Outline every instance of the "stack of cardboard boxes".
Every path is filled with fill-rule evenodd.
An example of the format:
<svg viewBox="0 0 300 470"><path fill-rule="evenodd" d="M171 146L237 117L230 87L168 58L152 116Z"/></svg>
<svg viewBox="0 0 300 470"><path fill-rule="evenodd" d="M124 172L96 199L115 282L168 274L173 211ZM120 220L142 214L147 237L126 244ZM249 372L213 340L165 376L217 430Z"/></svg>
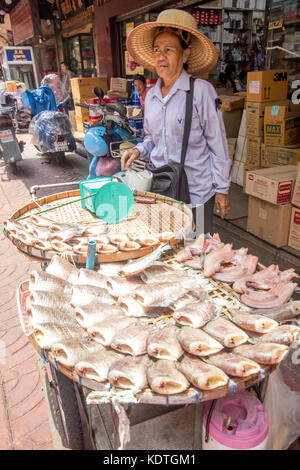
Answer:
<svg viewBox="0 0 300 470"><path fill-rule="evenodd" d="M94 89L96 87L100 87L105 94L108 88L107 83L107 77L88 77L86 78L75 78L71 79L72 96L75 104L78 103L84 104L88 102L88 99L95 98ZM84 134L84 122L89 123L89 110L79 107L75 105L75 115L76 127L78 132Z"/></svg>
<svg viewBox="0 0 300 470"><path fill-rule="evenodd" d="M131 94L131 84L129 80L122 78L112 77L110 83L110 89L107 93L110 98L127 99Z"/></svg>
<svg viewBox="0 0 300 470"><path fill-rule="evenodd" d="M300 251L300 165L298 165L298 169L297 178L293 194L292 203L291 219L289 235L288 246Z"/></svg>

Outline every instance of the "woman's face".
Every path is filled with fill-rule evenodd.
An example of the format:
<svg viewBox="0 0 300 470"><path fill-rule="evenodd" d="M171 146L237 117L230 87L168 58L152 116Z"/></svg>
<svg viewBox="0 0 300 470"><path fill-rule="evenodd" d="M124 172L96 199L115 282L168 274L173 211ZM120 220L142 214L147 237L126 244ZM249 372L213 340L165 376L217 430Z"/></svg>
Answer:
<svg viewBox="0 0 300 470"><path fill-rule="evenodd" d="M176 35L166 32L161 34L155 39L153 47L153 57L154 63L158 76L165 80L170 81L181 73L184 64L187 60L190 53L190 48L183 50L178 37Z"/></svg>
<svg viewBox="0 0 300 470"><path fill-rule="evenodd" d="M134 83L135 91L136 89L137 93L141 94L145 91L146 87L145 86L141 80L135 80Z"/></svg>

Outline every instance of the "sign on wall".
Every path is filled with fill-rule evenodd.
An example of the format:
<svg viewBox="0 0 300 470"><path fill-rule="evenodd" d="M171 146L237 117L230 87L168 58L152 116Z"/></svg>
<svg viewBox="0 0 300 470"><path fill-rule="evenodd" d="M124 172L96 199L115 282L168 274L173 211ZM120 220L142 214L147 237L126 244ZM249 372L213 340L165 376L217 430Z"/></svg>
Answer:
<svg viewBox="0 0 300 470"><path fill-rule="evenodd" d="M14 49L6 49L6 54L8 63L9 62L32 62L31 50L27 49L16 48Z"/></svg>
<svg viewBox="0 0 300 470"><path fill-rule="evenodd" d="M28 39L34 37L34 27L30 3L30 0L21 0L12 10L10 14L10 18L12 27L14 44L17 45Z"/></svg>
<svg viewBox="0 0 300 470"><path fill-rule="evenodd" d="M144 67L141 66L135 62L133 58L129 55L128 51L125 51L125 65L126 75L134 75L139 74L143 75L144 73Z"/></svg>

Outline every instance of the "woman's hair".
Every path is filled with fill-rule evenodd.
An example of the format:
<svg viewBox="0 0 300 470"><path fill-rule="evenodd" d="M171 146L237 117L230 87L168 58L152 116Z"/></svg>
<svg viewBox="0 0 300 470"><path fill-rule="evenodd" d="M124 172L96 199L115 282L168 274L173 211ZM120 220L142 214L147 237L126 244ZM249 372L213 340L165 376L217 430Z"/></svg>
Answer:
<svg viewBox="0 0 300 470"><path fill-rule="evenodd" d="M159 28L158 33L154 35L153 41L152 44L152 48L154 47L154 43L156 39L159 35L164 33L166 32L170 34L172 34L177 37L179 41L183 51L188 48L190 47L189 40L189 33L184 30L181 30L181 35L176 34L178 33L176 28L167 27L169 28ZM188 68L188 64L184 62L183 67L186 71ZM185 32L187 37L185 41L182 37L181 37Z"/></svg>
<svg viewBox="0 0 300 470"><path fill-rule="evenodd" d="M146 85L146 81L145 77L139 74L138 74L134 76L133 81L137 80L141 81L144 85Z"/></svg>
<svg viewBox="0 0 300 470"><path fill-rule="evenodd" d="M225 69L225 74L228 76L230 76L232 72L235 72L236 70L236 66L233 64L228 64Z"/></svg>

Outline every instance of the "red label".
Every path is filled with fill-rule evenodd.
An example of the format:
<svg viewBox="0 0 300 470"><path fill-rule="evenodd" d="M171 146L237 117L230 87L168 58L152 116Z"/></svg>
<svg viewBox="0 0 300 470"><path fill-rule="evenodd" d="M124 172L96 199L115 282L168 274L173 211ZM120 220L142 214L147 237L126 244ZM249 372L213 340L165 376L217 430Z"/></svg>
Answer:
<svg viewBox="0 0 300 470"><path fill-rule="evenodd" d="M255 180L254 179L254 175L253 174L249 174L251 175L248 175L248 179L251 181Z"/></svg>
<svg viewBox="0 0 300 470"><path fill-rule="evenodd" d="M293 223L297 225L300 225L300 212L295 211L294 218L294 219Z"/></svg>
<svg viewBox="0 0 300 470"><path fill-rule="evenodd" d="M293 180L289 180L291 181L287 181L279 183L278 187L277 200L277 204L282 204L287 203L291 201L292 189L293 184Z"/></svg>

